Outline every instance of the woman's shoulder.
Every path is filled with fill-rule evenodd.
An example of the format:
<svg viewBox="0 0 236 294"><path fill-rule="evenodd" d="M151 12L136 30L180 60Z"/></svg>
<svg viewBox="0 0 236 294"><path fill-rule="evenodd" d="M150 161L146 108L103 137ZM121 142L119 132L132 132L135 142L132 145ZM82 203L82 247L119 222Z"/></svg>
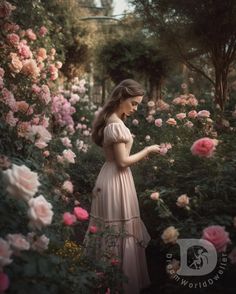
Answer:
<svg viewBox="0 0 236 294"><path fill-rule="evenodd" d="M104 130L104 137L105 141L117 142L128 141L130 136L128 128L125 125L122 120L116 119L109 119L107 122L107 123Z"/></svg>

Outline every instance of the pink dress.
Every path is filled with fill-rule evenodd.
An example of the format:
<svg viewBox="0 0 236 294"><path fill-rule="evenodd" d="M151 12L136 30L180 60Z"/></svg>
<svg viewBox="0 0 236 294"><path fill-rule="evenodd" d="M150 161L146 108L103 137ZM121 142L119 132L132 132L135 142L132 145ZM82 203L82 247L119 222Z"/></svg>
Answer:
<svg viewBox="0 0 236 294"><path fill-rule="evenodd" d="M111 123L104 128L104 140L103 149L105 154L106 160L99 174L94 187L89 226L96 225L100 231L105 228L111 230L113 238L104 236L100 242L94 249L95 258L101 258L105 253L110 259L114 258L120 260L123 272L128 278L128 283L124 283L124 290L126 294L138 294L142 288L147 287L150 283L147 268L145 253L145 248L150 240L150 237L143 222L141 221L137 196L131 171L129 167L122 168L118 167L114 159L113 149L112 144L124 141L128 155L129 154L133 143L133 139L129 130L122 121L120 122ZM89 234L87 234L85 245L89 245L90 241Z"/></svg>

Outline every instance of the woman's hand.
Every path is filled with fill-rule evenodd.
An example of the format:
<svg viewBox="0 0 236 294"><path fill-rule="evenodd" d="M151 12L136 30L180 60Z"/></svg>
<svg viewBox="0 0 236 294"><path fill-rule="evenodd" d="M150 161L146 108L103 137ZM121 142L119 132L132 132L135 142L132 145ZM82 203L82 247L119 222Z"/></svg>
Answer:
<svg viewBox="0 0 236 294"><path fill-rule="evenodd" d="M152 146L148 146L146 147L147 151L147 154L152 153L160 153L160 146L158 145L150 145Z"/></svg>

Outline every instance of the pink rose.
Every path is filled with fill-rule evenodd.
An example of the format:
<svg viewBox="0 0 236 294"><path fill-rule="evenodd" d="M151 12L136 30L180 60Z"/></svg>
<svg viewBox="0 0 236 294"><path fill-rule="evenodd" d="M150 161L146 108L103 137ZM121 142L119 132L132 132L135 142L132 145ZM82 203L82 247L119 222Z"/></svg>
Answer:
<svg viewBox="0 0 236 294"><path fill-rule="evenodd" d="M24 113L26 113L29 108L29 104L23 100L21 101L16 101L16 105L19 112Z"/></svg>
<svg viewBox="0 0 236 294"><path fill-rule="evenodd" d="M159 200L160 196L159 192L153 192L152 194L151 192L150 198L153 200Z"/></svg>
<svg viewBox="0 0 236 294"><path fill-rule="evenodd" d="M25 33L26 33L26 35L29 39L33 41L37 39L36 35L35 34L32 29L27 29Z"/></svg>
<svg viewBox="0 0 236 294"><path fill-rule="evenodd" d="M189 202L189 197L185 194L182 195L177 198L177 200L176 205L182 208L188 206Z"/></svg>
<svg viewBox="0 0 236 294"><path fill-rule="evenodd" d="M52 209L52 205L45 199L43 195L40 195L39 197L33 198L28 202L29 206L28 215L30 219L31 220L30 225L39 229L40 229L44 226L50 225L52 221L53 213Z"/></svg>
<svg viewBox="0 0 236 294"><path fill-rule="evenodd" d="M22 70L23 65L21 61L17 55L16 53L10 53L11 61L11 63L9 65L10 68L13 72L18 73Z"/></svg>
<svg viewBox="0 0 236 294"><path fill-rule="evenodd" d="M63 190L64 190L70 193L73 193L73 185L71 181L68 180L64 182L62 186Z"/></svg>
<svg viewBox="0 0 236 294"><path fill-rule="evenodd" d="M9 285L9 279L7 275L3 272L0 272L0 293L2 293L8 289Z"/></svg>
<svg viewBox="0 0 236 294"><path fill-rule="evenodd" d="M68 212L65 212L63 215L63 220L64 224L69 226L73 225L76 221L76 216Z"/></svg>
<svg viewBox="0 0 236 294"><path fill-rule="evenodd" d="M189 112L188 111L188 116L189 118L193 118L193 119L197 117L198 114L197 111L193 110Z"/></svg>
<svg viewBox="0 0 236 294"><path fill-rule="evenodd" d="M47 150L46 149L43 153L43 154L44 157L48 157L50 154L51 153Z"/></svg>
<svg viewBox="0 0 236 294"><path fill-rule="evenodd" d="M5 239L0 238L0 269L4 266L9 264L13 261L10 258L12 254L12 250L10 250L10 246L9 243L4 240Z"/></svg>
<svg viewBox="0 0 236 294"><path fill-rule="evenodd" d="M33 93L38 94L40 93L41 89L37 84L33 84L31 90L32 88Z"/></svg>
<svg viewBox="0 0 236 294"><path fill-rule="evenodd" d="M177 115L176 113L176 118L180 120L184 120L182 119L186 118L186 114L184 113L178 113Z"/></svg>
<svg viewBox="0 0 236 294"><path fill-rule="evenodd" d="M89 227L89 232L93 234L97 233L98 229L97 226L93 225Z"/></svg>
<svg viewBox="0 0 236 294"><path fill-rule="evenodd" d="M24 74L32 76L34 79L38 77L40 73L40 69L37 66L37 64L35 60L33 59L28 59L23 61L23 66L22 71Z"/></svg>
<svg viewBox="0 0 236 294"><path fill-rule="evenodd" d="M11 245L13 249L18 250L28 250L30 249L30 245L28 241L26 239L22 234L8 234L7 237L7 239L10 245Z"/></svg>
<svg viewBox="0 0 236 294"><path fill-rule="evenodd" d="M53 57L56 53L56 52L55 48L52 48L51 50L51 54Z"/></svg>
<svg viewBox="0 0 236 294"><path fill-rule="evenodd" d="M14 113L11 111L9 111L6 115L5 119L7 124L8 124L13 127L16 126L17 123L19 119L14 117Z"/></svg>
<svg viewBox="0 0 236 294"><path fill-rule="evenodd" d="M132 122L133 125L137 126L139 123L140 122L136 119L135 118Z"/></svg>
<svg viewBox="0 0 236 294"><path fill-rule="evenodd" d="M45 48L39 48L37 54L37 55L40 59L42 61L46 59L47 57L47 53Z"/></svg>
<svg viewBox="0 0 236 294"><path fill-rule="evenodd" d="M68 149L63 151L63 156L64 160L70 163L75 163L74 157L75 159L76 155L75 154L72 150Z"/></svg>
<svg viewBox="0 0 236 294"><path fill-rule="evenodd" d="M7 184L7 192L12 196L18 199L23 199L26 201L30 200L35 194L38 190L38 187L40 184L38 180L38 175L36 172L32 172L29 168L24 165L20 166L13 164L11 169L9 169L3 172L4 173L4 177Z"/></svg>
<svg viewBox="0 0 236 294"><path fill-rule="evenodd" d="M35 145L37 147L40 149L42 149L48 146L48 144L47 144L52 138L52 136L44 126L40 125L34 125L30 127L30 128L27 135L27 139L31 140Z"/></svg>
<svg viewBox="0 0 236 294"><path fill-rule="evenodd" d="M166 122L168 125L175 126L177 123L175 119L173 118L169 118Z"/></svg>
<svg viewBox="0 0 236 294"><path fill-rule="evenodd" d="M160 146L160 152L159 150L160 154L161 155L165 155L168 151L167 147L163 146Z"/></svg>
<svg viewBox="0 0 236 294"><path fill-rule="evenodd" d="M7 40L11 45L15 46L19 44L20 39L18 35L14 33L10 34L7 35Z"/></svg>
<svg viewBox="0 0 236 294"><path fill-rule="evenodd" d="M198 105L198 100L194 97L190 97L187 102L187 103L189 106L193 106L194 107Z"/></svg>
<svg viewBox="0 0 236 294"><path fill-rule="evenodd" d="M187 121L184 125L189 128L191 128L195 125L190 121Z"/></svg>
<svg viewBox="0 0 236 294"><path fill-rule="evenodd" d="M26 137L30 128L30 123L28 122L19 122L17 126L17 132L19 137Z"/></svg>
<svg viewBox="0 0 236 294"><path fill-rule="evenodd" d="M43 251L48 249L49 239L44 235L39 236L41 237L37 236L36 241L35 239L31 246L31 249L36 251L39 252L43 252Z"/></svg>
<svg viewBox="0 0 236 294"><path fill-rule="evenodd" d="M42 38L43 37L47 34L48 31L46 27L44 26L42 26L39 30L39 34Z"/></svg>
<svg viewBox="0 0 236 294"><path fill-rule="evenodd" d="M209 137L205 137L200 139L199 139L193 143L193 144L191 147L191 151L193 155L196 155L200 157L208 157L206 158L213 156L213 152L215 151L215 148L217 144L217 140L208 138Z"/></svg>
<svg viewBox="0 0 236 294"><path fill-rule="evenodd" d="M111 261L111 265L116 266L120 264L120 260L116 258L112 258Z"/></svg>
<svg viewBox="0 0 236 294"><path fill-rule="evenodd" d="M80 207L75 207L74 209L74 213L78 220L85 221L83 220L88 220L89 216L88 212L84 209Z"/></svg>
<svg viewBox="0 0 236 294"><path fill-rule="evenodd" d="M160 117L158 120L157 118L154 122L157 127L161 127L162 125L162 120Z"/></svg>
<svg viewBox="0 0 236 294"><path fill-rule="evenodd" d="M153 115L148 115L146 118L146 120L150 123L151 123L155 120L154 119Z"/></svg>
<svg viewBox="0 0 236 294"><path fill-rule="evenodd" d="M206 118L210 117L210 112L206 110L202 110L198 112L197 115L198 118Z"/></svg>
<svg viewBox="0 0 236 294"><path fill-rule="evenodd" d="M62 66L62 62L58 61L56 61L55 65L57 69L60 69Z"/></svg>
<svg viewBox="0 0 236 294"><path fill-rule="evenodd" d="M204 229L203 232L202 239L204 239L212 243L215 247L218 253L219 252L223 252L226 250L227 244L231 242L229 238L229 233L225 231L224 227L217 225L213 225Z"/></svg>
<svg viewBox="0 0 236 294"><path fill-rule="evenodd" d="M63 137L65 138L60 138L63 145L67 147L72 147L71 140L67 137Z"/></svg>

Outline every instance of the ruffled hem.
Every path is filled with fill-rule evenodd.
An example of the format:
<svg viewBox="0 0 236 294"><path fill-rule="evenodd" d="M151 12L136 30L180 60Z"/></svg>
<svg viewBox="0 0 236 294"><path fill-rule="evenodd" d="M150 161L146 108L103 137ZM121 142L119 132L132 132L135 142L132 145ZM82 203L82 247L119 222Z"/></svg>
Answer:
<svg viewBox="0 0 236 294"><path fill-rule="evenodd" d="M146 248L150 240L151 239L143 222L139 216L130 218L131 219L115 220L104 220L91 214L90 217L90 226L96 226L100 232L103 231L108 230L115 234L121 238L123 239L132 237L133 239L134 237L135 242L142 247Z"/></svg>

